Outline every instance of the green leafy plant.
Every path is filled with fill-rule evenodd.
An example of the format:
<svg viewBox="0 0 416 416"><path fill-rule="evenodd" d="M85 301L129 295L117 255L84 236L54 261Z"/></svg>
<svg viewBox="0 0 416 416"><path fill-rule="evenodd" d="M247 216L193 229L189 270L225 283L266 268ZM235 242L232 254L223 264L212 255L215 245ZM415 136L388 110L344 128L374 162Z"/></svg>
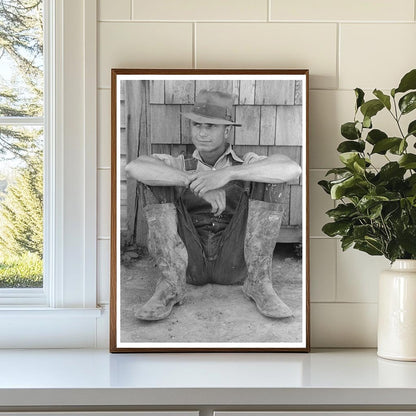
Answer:
<svg viewBox="0 0 416 416"><path fill-rule="evenodd" d="M329 170L326 175L336 175L334 180L323 180L318 183L334 200L339 201L336 207L326 212L333 221L324 225L322 229L325 234L331 237L340 236L343 251L351 247L373 255L382 255L392 262L398 259L416 259L416 156L415 152L416 120L407 123L404 129L402 116L409 114L416 109L416 69L413 69L402 78L397 88L393 88L389 96L376 88L373 92L374 97L366 102L364 90L355 88L356 99L354 120L343 124L341 128L341 134L346 140L340 143L337 149L343 166ZM373 127L373 117L381 111L387 111L395 122L395 132L390 134ZM382 167L374 160L380 156L386 160Z"/></svg>

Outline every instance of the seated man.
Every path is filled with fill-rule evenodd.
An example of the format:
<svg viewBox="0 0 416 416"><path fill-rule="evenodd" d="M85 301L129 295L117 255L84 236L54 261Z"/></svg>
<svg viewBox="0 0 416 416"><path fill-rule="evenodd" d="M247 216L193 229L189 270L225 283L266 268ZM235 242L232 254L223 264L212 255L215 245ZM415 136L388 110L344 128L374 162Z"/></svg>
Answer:
<svg viewBox="0 0 416 416"><path fill-rule="evenodd" d="M152 203L144 207L149 229L148 247L163 275L149 301L135 310L135 317L144 320L159 320L168 316L174 305L182 302L185 292L185 283L200 285L212 283L229 285L243 283L243 293L254 301L259 311L266 316L276 318L290 317L292 313L288 306L278 297L271 283L271 269L273 252L280 228L283 212L282 205L254 200L256 183L281 183L297 178L300 174L300 166L285 156L276 154L268 157L247 153L242 159L235 154L227 140L230 136L232 127L240 125L232 121L233 96L219 91L201 90L192 111L181 115L191 121L192 141L196 148L191 158L187 159L182 155L175 157L160 154L141 156L127 165L126 169L129 175L145 185Z"/></svg>

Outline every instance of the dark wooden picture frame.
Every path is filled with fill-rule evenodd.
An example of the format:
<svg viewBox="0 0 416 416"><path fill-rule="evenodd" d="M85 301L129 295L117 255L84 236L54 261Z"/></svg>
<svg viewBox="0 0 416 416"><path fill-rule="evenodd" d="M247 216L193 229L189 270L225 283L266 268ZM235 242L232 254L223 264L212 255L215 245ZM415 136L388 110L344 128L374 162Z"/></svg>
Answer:
<svg viewBox="0 0 416 416"><path fill-rule="evenodd" d="M111 190L111 279L110 312L110 352L220 352L275 351L308 352L310 348L308 160L308 144L309 70L169 70L147 69L113 69L111 88ZM140 156L158 154L171 159L189 160L196 161L189 118L196 110L201 90L220 91L234 97L231 120L244 126L230 129L228 140L238 157L252 152L259 156L286 155L300 166L302 171L299 177L282 184L265 184L260 187L263 201L274 203L284 212L276 247L272 252L273 267L270 279L279 295L292 311L292 316L280 319L264 316L257 302L244 296L240 286L208 283L203 286L185 285L186 296L182 305L173 307L166 317L151 321L136 318L138 305L143 305L156 291L160 273L155 258L148 255L147 246L148 225L143 210L148 201L146 194L148 187L126 173L125 166Z"/></svg>

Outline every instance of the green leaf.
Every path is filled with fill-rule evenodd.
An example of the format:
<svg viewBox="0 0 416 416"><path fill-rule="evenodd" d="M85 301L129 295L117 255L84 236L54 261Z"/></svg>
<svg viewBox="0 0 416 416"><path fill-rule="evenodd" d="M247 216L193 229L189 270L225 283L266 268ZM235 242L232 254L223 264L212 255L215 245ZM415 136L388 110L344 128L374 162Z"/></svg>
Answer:
<svg viewBox="0 0 416 416"><path fill-rule="evenodd" d="M382 212L383 206L380 202L379 204L377 204L370 209L370 214L369 218L373 220L374 220L380 217Z"/></svg>
<svg viewBox="0 0 416 416"><path fill-rule="evenodd" d="M379 141L375 144L371 153L374 154L385 154L387 150L391 149L395 146L399 147L402 141L402 139L394 137L389 137Z"/></svg>
<svg viewBox="0 0 416 416"><path fill-rule="evenodd" d="M322 227L322 231L327 235L331 237L335 237L337 235L342 235L340 236L346 235L351 226L350 222L346 221L336 221L338 222L328 223L326 224Z"/></svg>
<svg viewBox="0 0 416 416"><path fill-rule="evenodd" d="M364 212L369 209L373 207L379 203L385 201L390 201L387 197L379 195L364 195L361 199L357 205L358 209Z"/></svg>
<svg viewBox="0 0 416 416"><path fill-rule="evenodd" d="M377 99L373 99L364 103L360 108L362 113L366 118L370 118L376 115L379 111L383 109L384 107L383 103L381 102Z"/></svg>
<svg viewBox="0 0 416 416"><path fill-rule="evenodd" d="M381 140L387 138L388 136L386 133L382 131L377 129L370 130L367 136L366 141L373 145L374 145Z"/></svg>
<svg viewBox="0 0 416 416"><path fill-rule="evenodd" d="M404 139L400 139L400 143L396 145L393 146L389 149L390 153L398 155L402 155L405 149L406 150L408 146L408 145L407 141Z"/></svg>
<svg viewBox="0 0 416 416"><path fill-rule="evenodd" d="M352 176L337 182L331 187L331 199L337 200L347 195L348 191L353 191L352 194L361 191L357 186L363 184L357 176Z"/></svg>
<svg viewBox="0 0 416 416"><path fill-rule="evenodd" d="M415 120L411 122L408 127L408 135L412 135L416 137L416 120Z"/></svg>
<svg viewBox="0 0 416 416"><path fill-rule="evenodd" d="M394 98L396 93L396 89L394 88L392 89L391 90L390 95Z"/></svg>
<svg viewBox="0 0 416 416"><path fill-rule="evenodd" d="M385 108L386 107L389 111L391 108L391 103L390 98L389 96L384 94L381 90L374 89L373 94L381 101Z"/></svg>
<svg viewBox="0 0 416 416"><path fill-rule="evenodd" d="M359 109L364 102L364 96L365 94L363 90L359 88L355 88L356 102L356 111Z"/></svg>
<svg viewBox="0 0 416 416"><path fill-rule="evenodd" d="M393 239L388 243L387 248L387 252L386 256L390 261L394 261L398 258L402 258L402 251L398 242L397 239Z"/></svg>
<svg viewBox="0 0 416 416"><path fill-rule="evenodd" d="M362 174L365 172L366 164L366 160L361 158L354 161L353 166L354 171L358 173Z"/></svg>
<svg viewBox="0 0 416 416"><path fill-rule="evenodd" d="M355 214L356 214L357 210L353 204L349 203L350 204L340 204L335 208L327 211L326 214L330 217L336 220L342 219L343 218L347 218Z"/></svg>
<svg viewBox="0 0 416 416"><path fill-rule="evenodd" d="M401 167L407 169L416 169L416 155L414 154L408 153L410 154L406 154L401 157L398 162L400 166Z"/></svg>
<svg viewBox="0 0 416 416"><path fill-rule="evenodd" d="M364 118L362 124L364 128L372 128L372 124L371 117L367 116L364 116Z"/></svg>
<svg viewBox="0 0 416 416"><path fill-rule="evenodd" d="M405 195L416 196L416 174L414 174L412 175L406 179L406 182L409 188L407 193ZM415 222L416 224L416 221Z"/></svg>
<svg viewBox="0 0 416 416"><path fill-rule="evenodd" d="M374 245L369 243L370 242L356 242L354 246L354 248L367 253L367 254L375 256L381 255L383 254L381 250L381 248L374 247Z"/></svg>
<svg viewBox="0 0 416 416"><path fill-rule="evenodd" d="M341 135L347 139L350 140L355 140L361 137L361 134L359 130L356 126L358 124L355 122L348 122L341 125Z"/></svg>
<svg viewBox="0 0 416 416"><path fill-rule="evenodd" d="M347 250L349 248L353 245L354 241L354 238L351 236L347 235L347 236L342 237L341 242L341 246L343 251Z"/></svg>
<svg viewBox="0 0 416 416"><path fill-rule="evenodd" d="M326 176L331 175L329 174L343 175L347 173L351 172L351 169L347 168L348 167L344 167L342 168L335 168L331 169L326 172Z"/></svg>
<svg viewBox="0 0 416 416"><path fill-rule="evenodd" d="M398 242L403 249L408 252L414 255L416 254L416 226L412 226L407 228L400 234L398 238Z"/></svg>
<svg viewBox="0 0 416 416"><path fill-rule="evenodd" d="M358 225L353 228L352 233L353 236L356 241L359 240L364 241L366 236L373 233L373 230L371 226L369 225Z"/></svg>
<svg viewBox="0 0 416 416"><path fill-rule="evenodd" d="M400 82L399 87L395 89L395 93L400 92L405 92L412 89L416 89L416 69L412 69L411 71L404 75Z"/></svg>
<svg viewBox="0 0 416 416"><path fill-rule="evenodd" d="M347 166L349 166L351 167L356 160L360 158L358 153L356 152L346 152L339 155L339 157L340 161Z"/></svg>
<svg viewBox="0 0 416 416"><path fill-rule="evenodd" d="M400 167L399 163L395 162L390 162L381 167L381 168L377 176L382 181L388 181L392 178L394 177L399 178L403 178L404 175L406 171L405 169Z"/></svg>
<svg viewBox="0 0 416 416"><path fill-rule="evenodd" d="M322 187L324 191L328 194L330 194L330 185L329 181L323 180L322 180L318 182L318 185Z"/></svg>
<svg viewBox="0 0 416 416"><path fill-rule="evenodd" d="M365 142L361 140L357 141L347 141L341 142L337 148L337 151L341 153L349 152L353 151L362 152L365 150Z"/></svg>
<svg viewBox="0 0 416 416"><path fill-rule="evenodd" d="M406 114L412 111L416 108L416 92L411 92L403 96L399 101L399 107L402 114Z"/></svg>

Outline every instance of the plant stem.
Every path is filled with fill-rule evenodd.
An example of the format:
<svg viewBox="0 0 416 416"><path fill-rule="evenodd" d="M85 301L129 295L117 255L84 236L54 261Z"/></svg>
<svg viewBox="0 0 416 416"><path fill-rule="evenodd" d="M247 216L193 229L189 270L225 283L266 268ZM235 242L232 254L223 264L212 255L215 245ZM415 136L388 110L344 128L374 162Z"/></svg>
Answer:
<svg viewBox="0 0 416 416"><path fill-rule="evenodd" d="M394 97L393 100L395 112L395 116L391 111L392 110L388 110L389 112L392 116L396 122L397 125L399 129L400 133L405 140L405 135L404 135L399 122L400 118L402 114L401 113L399 117L398 114L397 109L397 105Z"/></svg>

